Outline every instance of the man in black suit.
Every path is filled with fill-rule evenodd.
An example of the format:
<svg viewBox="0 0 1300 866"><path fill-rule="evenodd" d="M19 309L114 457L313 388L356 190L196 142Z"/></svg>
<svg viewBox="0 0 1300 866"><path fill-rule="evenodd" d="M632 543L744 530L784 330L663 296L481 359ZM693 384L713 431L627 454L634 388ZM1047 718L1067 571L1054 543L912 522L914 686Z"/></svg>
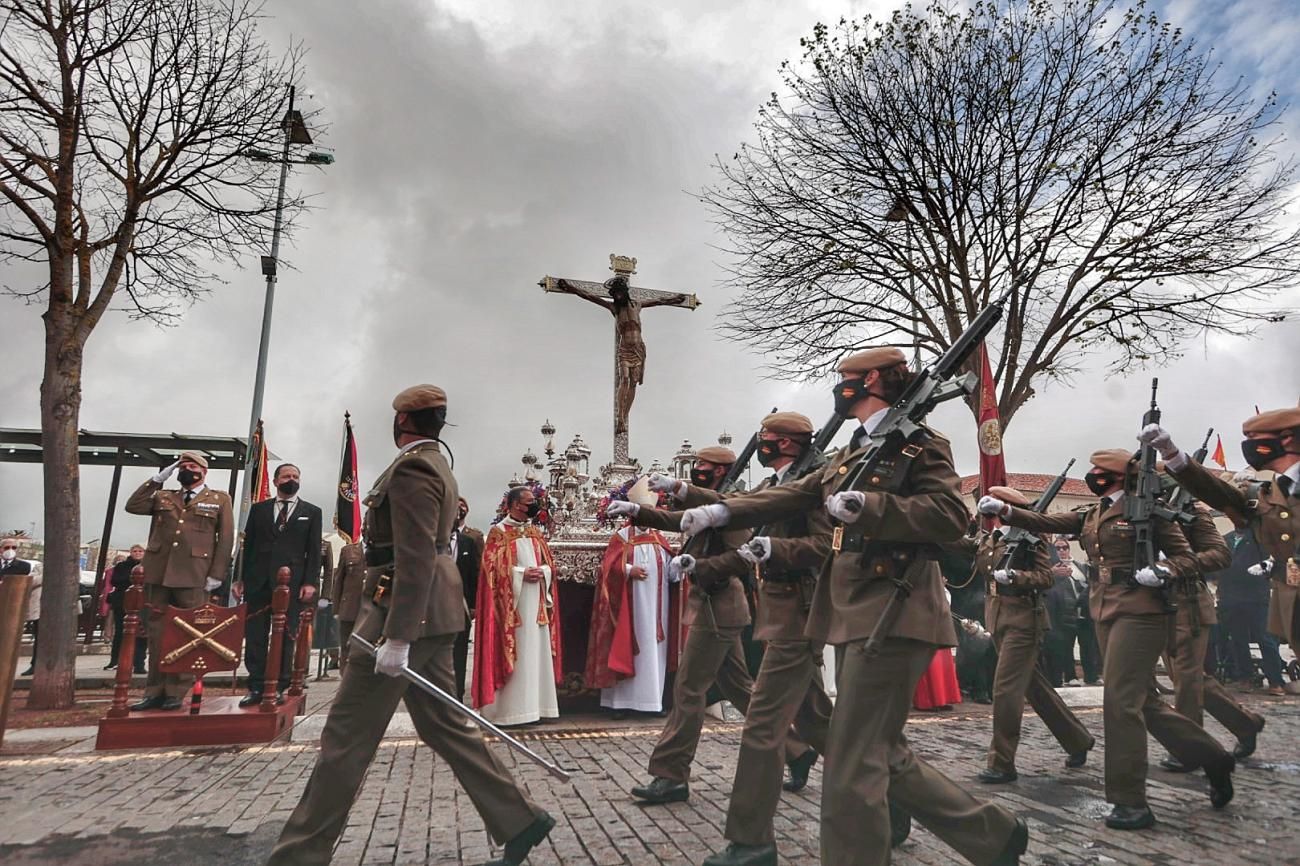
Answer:
<svg viewBox="0 0 1300 866"><path fill-rule="evenodd" d="M261 702L267 660L271 618L270 604L277 571L285 565L290 569L290 601L276 689L279 698L288 687L293 659L293 639L302 603L311 603L317 594L321 567L322 513L319 507L298 498L301 471L290 463L276 468L273 480L277 493L276 497L251 505L244 534L241 581L234 585L234 596L247 602L249 617L246 627L245 664L248 670L248 694L239 702L242 707Z"/></svg>
<svg viewBox="0 0 1300 866"><path fill-rule="evenodd" d="M470 627L473 619L484 540L483 534L478 530L466 526L465 522L469 508L467 501L461 496L458 505L458 517L451 536L451 544L457 566L461 577L466 609L465 629L456 636L453 646L453 664L459 699L464 699Z"/></svg>

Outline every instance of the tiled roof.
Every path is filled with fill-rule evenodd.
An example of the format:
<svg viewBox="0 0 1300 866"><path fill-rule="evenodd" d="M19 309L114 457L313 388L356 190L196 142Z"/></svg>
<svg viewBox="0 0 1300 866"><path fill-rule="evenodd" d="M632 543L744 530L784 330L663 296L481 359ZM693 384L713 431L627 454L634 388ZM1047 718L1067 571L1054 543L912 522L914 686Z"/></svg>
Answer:
<svg viewBox="0 0 1300 866"><path fill-rule="evenodd" d="M1055 479L1055 475L1028 473L1008 473L1006 485L1025 493L1041 493ZM1060 492L1064 495L1084 497L1093 497L1083 480L1067 477ZM965 496L973 493L979 485L980 476L976 474L961 477L961 491Z"/></svg>

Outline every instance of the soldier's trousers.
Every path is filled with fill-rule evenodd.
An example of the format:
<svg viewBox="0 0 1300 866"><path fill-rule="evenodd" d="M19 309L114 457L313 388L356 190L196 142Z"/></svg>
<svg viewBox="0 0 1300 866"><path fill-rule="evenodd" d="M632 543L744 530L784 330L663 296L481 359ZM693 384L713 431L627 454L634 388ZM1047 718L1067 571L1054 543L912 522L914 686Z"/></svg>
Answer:
<svg viewBox="0 0 1300 866"><path fill-rule="evenodd" d="M935 653L933 644L893 637L883 642L879 654L869 659L864 651L865 639L837 646L837 700L831 719L824 772L821 814L821 866L872 866L890 863L890 826L888 801L893 801L949 846L978 866L989 864L1004 850L1017 823L1014 815L995 803L981 802L912 752L903 733L916 685Z"/></svg>
<svg viewBox="0 0 1300 866"><path fill-rule="evenodd" d="M792 724L811 747L824 754L832 706L822 683L821 645L799 640L777 640L768 642L753 689L746 717L724 834L728 840L745 845L767 844L774 841L773 821L780 799L786 759L785 746Z"/></svg>
<svg viewBox="0 0 1300 866"><path fill-rule="evenodd" d="M681 651L673 689L673 706L648 764L648 770L654 776L687 783L701 732L706 708L706 696L710 685L716 682L724 697L744 713L748 712L753 683L746 666L740 638L741 628L711 628L692 626ZM810 747L796 736L787 736L784 750L787 761L803 754Z"/></svg>
<svg viewBox="0 0 1300 866"><path fill-rule="evenodd" d="M1146 807L1147 732L1153 736L1180 762L1193 770L1227 759L1229 754L1204 729L1163 702L1154 689L1155 664L1170 635L1173 618L1165 614L1123 615L1097 625L1103 660L1103 715L1105 738L1105 777L1106 799L1114 805Z"/></svg>
<svg viewBox="0 0 1300 866"><path fill-rule="evenodd" d="M318 760L301 799L285 826L268 863L289 866L328 864L353 802L398 702L404 700L420 738L447 764L475 806L492 838L501 844L517 835L532 822L540 810L528 799L465 716L412 686L406 680L375 673L373 656L360 652L352 653L322 732ZM411 645L409 666L446 691L455 689L451 655L453 635L420 639Z"/></svg>
<svg viewBox="0 0 1300 866"><path fill-rule="evenodd" d="M989 769L1005 772L1015 771L1015 757L1021 732L1023 712L1026 699L1067 754L1085 751L1093 746L1094 738L1065 704L1037 665L1043 635L1038 628L999 627L994 635L998 658L993 687L993 734L988 751L987 764Z"/></svg>
<svg viewBox="0 0 1300 866"><path fill-rule="evenodd" d="M1176 624L1162 658L1165 668L1174 684L1174 709L1198 725L1204 725L1203 713L1207 711L1235 736L1239 739L1258 732L1264 725L1263 717L1247 709L1234 700L1217 680L1204 674L1204 661L1210 634L1209 626L1202 624L1194 635L1192 612L1181 602L1176 613Z"/></svg>
<svg viewBox="0 0 1300 866"><path fill-rule="evenodd" d="M355 624L355 620L339 620L338 621L340 635L339 666L341 677L351 657L351 644L350 637L353 631Z"/></svg>
<svg viewBox="0 0 1300 866"><path fill-rule="evenodd" d="M144 588L144 602L148 611L147 628L148 650L148 664L145 697L163 696L180 699L186 695L193 683L193 676L189 674L163 674L159 669L161 658L161 642L168 606L187 609L198 607L205 603L207 596L202 587L167 587L160 584L145 583Z"/></svg>

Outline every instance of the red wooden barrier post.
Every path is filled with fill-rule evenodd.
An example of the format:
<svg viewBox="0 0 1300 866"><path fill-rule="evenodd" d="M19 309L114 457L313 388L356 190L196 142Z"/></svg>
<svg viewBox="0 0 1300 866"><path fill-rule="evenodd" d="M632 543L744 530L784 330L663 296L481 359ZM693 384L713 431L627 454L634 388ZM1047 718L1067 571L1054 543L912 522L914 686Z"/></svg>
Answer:
<svg viewBox="0 0 1300 866"><path fill-rule="evenodd" d="M276 577L276 587L273 593L271 603L271 634L263 684L263 695L259 710L264 713L274 713L276 709L277 690L281 665L281 659L290 593L289 587L290 571L287 566L282 566L278 571Z"/></svg>
<svg viewBox="0 0 1300 866"><path fill-rule="evenodd" d="M296 696L304 694L304 683L310 660L311 648L311 635L315 611L315 600L305 604L300 614L299 625L295 644L294 665L288 695Z"/></svg>
<svg viewBox="0 0 1300 866"><path fill-rule="evenodd" d="M113 702L107 715L114 718L128 716L128 695L133 672L136 638L140 628L140 617L139 613L143 606L143 592L144 570L141 564L132 569L130 586L126 592L124 600L125 617L123 623L123 633L116 674Z"/></svg>

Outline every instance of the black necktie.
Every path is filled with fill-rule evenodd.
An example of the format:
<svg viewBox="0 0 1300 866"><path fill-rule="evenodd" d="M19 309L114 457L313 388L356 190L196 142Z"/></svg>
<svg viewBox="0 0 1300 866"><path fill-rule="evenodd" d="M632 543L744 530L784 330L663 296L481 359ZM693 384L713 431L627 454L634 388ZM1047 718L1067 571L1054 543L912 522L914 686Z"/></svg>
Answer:
<svg viewBox="0 0 1300 866"><path fill-rule="evenodd" d="M1277 483L1279 488L1286 497L1291 495L1294 484L1293 480L1289 476L1283 475L1279 475L1277 478Z"/></svg>
<svg viewBox="0 0 1300 866"><path fill-rule="evenodd" d="M870 436L864 428L860 427L853 435L850 442L850 452L855 451L862 447Z"/></svg>
<svg viewBox="0 0 1300 866"><path fill-rule="evenodd" d="M193 490L185 490L183 496L184 504L187 508L195 494Z"/></svg>
<svg viewBox="0 0 1300 866"><path fill-rule="evenodd" d="M780 479L778 473L773 473L769 479L769 486L774 487L779 485Z"/></svg>
<svg viewBox="0 0 1300 866"><path fill-rule="evenodd" d="M277 531L281 531L286 527L289 509L289 502L281 502L279 505L280 509L276 524Z"/></svg>
<svg viewBox="0 0 1300 866"><path fill-rule="evenodd" d="M1103 512L1110 509L1113 504L1113 500L1109 497L1102 497L1101 502L1101 509Z"/></svg>

